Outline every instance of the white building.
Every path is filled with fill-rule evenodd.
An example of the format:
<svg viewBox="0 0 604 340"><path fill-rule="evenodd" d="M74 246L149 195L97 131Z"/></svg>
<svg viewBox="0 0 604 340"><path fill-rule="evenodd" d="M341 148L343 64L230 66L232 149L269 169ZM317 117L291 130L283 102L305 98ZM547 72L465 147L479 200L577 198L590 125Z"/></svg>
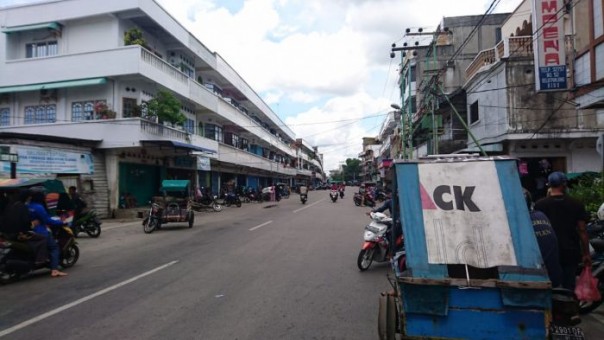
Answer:
<svg viewBox="0 0 604 340"><path fill-rule="evenodd" d="M0 8L0 145L19 155L16 174L20 177L41 174L57 176L67 185L77 185L101 213L109 213L120 207L120 197L130 194L142 205L156 194L162 179L188 179L217 193L223 183L230 182L242 186L264 186L278 180L310 179L313 173L322 174L321 164L312 153L301 153L295 146L296 136L223 58L209 50L153 0L66 0ZM159 91L170 91L181 103L181 112L188 118L182 126L160 124L146 116L142 104L152 99ZM10 164L2 161L0 177L8 177ZM129 42L126 36L135 36L139 30L143 40Z"/></svg>

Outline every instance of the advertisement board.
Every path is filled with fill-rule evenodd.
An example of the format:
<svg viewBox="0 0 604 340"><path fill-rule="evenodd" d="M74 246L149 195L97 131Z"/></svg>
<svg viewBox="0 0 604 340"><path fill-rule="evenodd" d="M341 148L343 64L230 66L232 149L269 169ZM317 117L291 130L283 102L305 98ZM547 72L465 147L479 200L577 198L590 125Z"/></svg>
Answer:
<svg viewBox="0 0 604 340"><path fill-rule="evenodd" d="M12 147L18 156L17 169L17 173L36 174L90 174L94 173L94 165L92 157L90 153L69 151L60 149L19 145ZM10 172L10 162L0 162L0 167L3 172Z"/></svg>
<svg viewBox="0 0 604 340"><path fill-rule="evenodd" d="M567 71L565 49L564 18L565 12L566 14L564 0L533 0L533 23L532 21L535 73L535 83L537 91L558 91L567 89Z"/></svg>

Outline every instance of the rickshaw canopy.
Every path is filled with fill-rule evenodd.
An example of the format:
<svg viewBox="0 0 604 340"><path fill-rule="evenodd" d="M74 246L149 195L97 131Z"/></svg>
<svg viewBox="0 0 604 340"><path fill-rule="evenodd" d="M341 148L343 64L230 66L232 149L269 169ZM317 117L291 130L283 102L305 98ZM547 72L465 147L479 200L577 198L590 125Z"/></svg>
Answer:
<svg viewBox="0 0 604 340"><path fill-rule="evenodd" d="M27 188L37 186L41 186L45 188L46 192L59 193L64 193L66 192L65 188L63 184L60 180L55 179L41 178L19 178L17 179L0 179L0 189L12 189Z"/></svg>
<svg viewBox="0 0 604 340"><path fill-rule="evenodd" d="M169 192L172 191L184 191L188 190L190 184L190 180L163 180L162 183L160 190Z"/></svg>

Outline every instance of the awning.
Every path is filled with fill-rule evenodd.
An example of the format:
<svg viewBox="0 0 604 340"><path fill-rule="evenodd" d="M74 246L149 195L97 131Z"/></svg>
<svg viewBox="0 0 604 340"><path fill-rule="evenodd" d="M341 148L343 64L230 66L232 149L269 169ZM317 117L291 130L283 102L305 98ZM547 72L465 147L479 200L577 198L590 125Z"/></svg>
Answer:
<svg viewBox="0 0 604 340"><path fill-rule="evenodd" d="M25 31L37 30L42 29L47 29L59 31L62 27L56 22L48 22L50 23L46 23L27 25L16 26L10 27L6 27L2 28L2 32L7 34L20 32Z"/></svg>
<svg viewBox="0 0 604 340"><path fill-rule="evenodd" d="M51 89L71 87L75 87L91 85L100 85L106 83L106 78L91 78L89 79L85 79L66 81L48 83L44 83L24 85L11 86L5 87L0 87L0 93L17 92L29 91L33 91L45 89Z"/></svg>
<svg viewBox="0 0 604 340"><path fill-rule="evenodd" d="M43 186L47 192L51 192L64 193L65 189L63 184L60 180L44 178L20 178L16 179L0 179L0 189L11 189L24 188L36 186Z"/></svg>
<svg viewBox="0 0 604 340"><path fill-rule="evenodd" d="M218 152L215 150L209 149L202 147L182 142L169 140L146 140L140 142L144 145L152 145L172 147L197 151L208 153L216 154Z"/></svg>

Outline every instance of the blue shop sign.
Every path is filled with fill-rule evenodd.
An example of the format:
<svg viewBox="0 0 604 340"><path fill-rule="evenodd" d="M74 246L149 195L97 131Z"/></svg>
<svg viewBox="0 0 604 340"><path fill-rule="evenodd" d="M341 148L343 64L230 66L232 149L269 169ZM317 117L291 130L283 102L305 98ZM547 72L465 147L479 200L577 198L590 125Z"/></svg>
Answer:
<svg viewBox="0 0 604 340"><path fill-rule="evenodd" d="M540 90L563 90L567 88L567 69L566 65L559 65L557 66L547 66L539 68L539 72Z"/></svg>

